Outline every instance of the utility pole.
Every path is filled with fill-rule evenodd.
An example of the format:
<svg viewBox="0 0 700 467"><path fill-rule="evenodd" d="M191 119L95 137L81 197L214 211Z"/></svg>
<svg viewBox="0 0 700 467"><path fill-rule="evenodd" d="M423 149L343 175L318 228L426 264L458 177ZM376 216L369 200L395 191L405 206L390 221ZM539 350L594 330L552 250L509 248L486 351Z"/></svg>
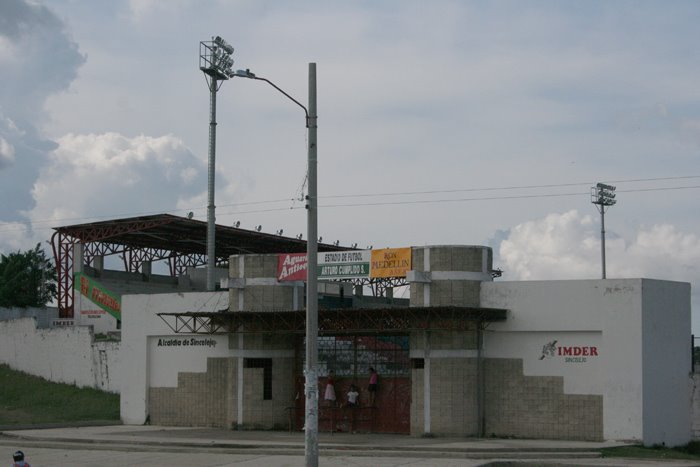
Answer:
<svg viewBox="0 0 700 467"><path fill-rule="evenodd" d="M308 182L308 192L306 198L307 220L307 272L306 295L306 340L304 373L305 377L305 458L307 467L318 467L318 306L318 295L317 291L318 273L317 266L318 262L317 177L317 108L316 63L309 63L308 90L308 108L302 104L270 80L259 76L249 70L237 70L232 76L264 81L273 87L305 111L308 134L307 160Z"/></svg>
<svg viewBox="0 0 700 467"><path fill-rule="evenodd" d="M308 110L309 114L308 123L308 175L307 214L307 279L306 302L306 352L305 385L306 407L305 454L307 467L318 467L318 372L317 368L318 352L318 299L317 286L318 242L317 197L317 113L316 90L316 63L309 63L309 78L308 89L309 95Z"/></svg>

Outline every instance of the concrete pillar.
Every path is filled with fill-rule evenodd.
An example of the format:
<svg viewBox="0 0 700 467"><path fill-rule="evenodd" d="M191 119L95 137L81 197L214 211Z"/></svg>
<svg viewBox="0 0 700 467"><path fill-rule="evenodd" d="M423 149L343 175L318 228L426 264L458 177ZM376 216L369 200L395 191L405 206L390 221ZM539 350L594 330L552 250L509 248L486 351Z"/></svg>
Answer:
<svg viewBox="0 0 700 467"><path fill-rule="evenodd" d="M492 249L484 246L436 246L414 247L412 253L413 270L406 275L411 288L410 306L463 306L476 307L480 306L480 284L484 281L492 281Z"/></svg>
<svg viewBox="0 0 700 467"><path fill-rule="evenodd" d="M230 311L286 311L303 309L303 301L304 281L279 282L277 279L278 255L274 254L260 254L258 255L232 255L229 260L229 277Z"/></svg>
<svg viewBox="0 0 700 467"><path fill-rule="evenodd" d="M73 244L73 273L82 273L84 269L84 245L79 243Z"/></svg>
<svg viewBox="0 0 700 467"><path fill-rule="evenodd" d="M101 277L103 275L104 269L104 256L102 255L97 255L93 257L93 266L95 270L95 273L97 277Z"/></svg>

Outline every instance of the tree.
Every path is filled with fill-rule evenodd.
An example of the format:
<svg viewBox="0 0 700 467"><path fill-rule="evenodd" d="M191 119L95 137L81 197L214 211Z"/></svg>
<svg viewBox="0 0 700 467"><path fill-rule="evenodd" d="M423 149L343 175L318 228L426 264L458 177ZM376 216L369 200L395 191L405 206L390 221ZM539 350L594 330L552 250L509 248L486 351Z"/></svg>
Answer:
<svg viewBox="0 0 700 467"><path fill-rule="evenodd" d="M10 253L9 255L0 255L0 307L43 307L57 297L57 283L56 269L51 260L46 257L45 253L41 248L39 243L34 249L23 252Z"/></svg>

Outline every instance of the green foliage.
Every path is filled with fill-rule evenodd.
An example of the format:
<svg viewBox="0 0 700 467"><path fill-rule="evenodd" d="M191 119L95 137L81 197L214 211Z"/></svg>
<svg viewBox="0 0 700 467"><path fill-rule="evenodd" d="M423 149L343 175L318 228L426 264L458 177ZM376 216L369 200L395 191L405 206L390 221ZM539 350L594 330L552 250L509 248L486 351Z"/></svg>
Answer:
<svg viewBox="0 0 700 467"><path fill-rule="evenodd" d="M56 268L46 256L38 243L34 249L23 252L10 253L9 255L0 255L0 307L43 307L57 297L57 283Z"/></svg>
<svg viewBox="0 0 700 467"><path fill-rule="evenodd" d="M90 388L79 388L73 385L54 383L37 377L13 370L5 365L0 365L0 425L27 425L49 423L61 423L93 421L110 421L119 420L119 395L108 393Z"/></svg>

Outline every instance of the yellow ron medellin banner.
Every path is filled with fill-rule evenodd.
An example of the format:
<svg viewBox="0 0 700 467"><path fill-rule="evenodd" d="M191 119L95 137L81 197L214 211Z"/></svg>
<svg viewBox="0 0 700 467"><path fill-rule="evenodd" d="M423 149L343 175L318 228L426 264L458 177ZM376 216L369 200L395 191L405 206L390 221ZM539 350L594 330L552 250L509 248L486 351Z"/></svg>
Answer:
<svg viewBox="0 0 700 467"><path fill-rule="evenodd" d="M411 270L411 247L406 248L392 248L373 250L371 252L371 257L370 278L402 277L406 276L407 271Z"/></svg>

